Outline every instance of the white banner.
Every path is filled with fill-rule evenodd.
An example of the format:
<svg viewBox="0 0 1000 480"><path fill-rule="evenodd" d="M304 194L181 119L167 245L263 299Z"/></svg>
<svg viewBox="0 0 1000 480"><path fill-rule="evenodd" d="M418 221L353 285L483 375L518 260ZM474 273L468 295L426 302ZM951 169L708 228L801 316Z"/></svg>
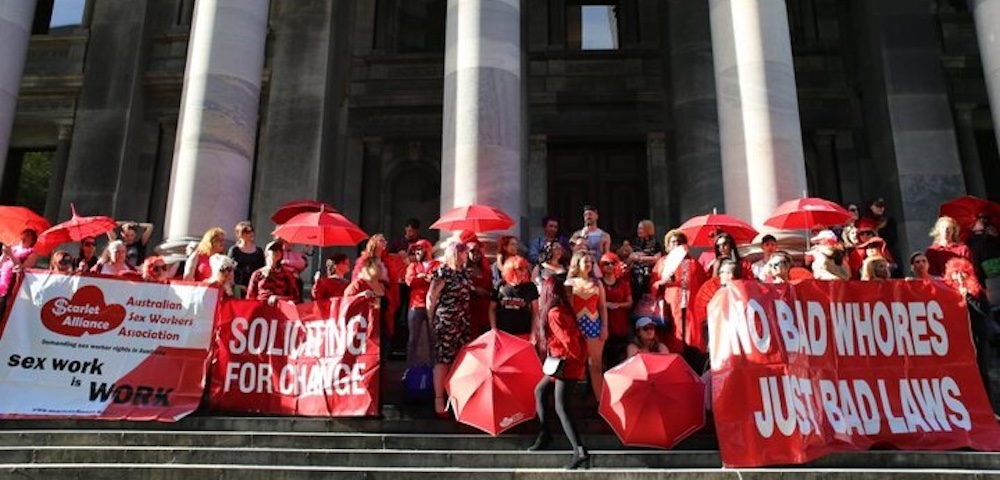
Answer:
<svg viewBox="0 0 1000 480"><path fill-rule="evenodd" d="M114 419L176 421L196 409L201 398L218 296L218 289L187 283L157 284L106 277L70 276L35 270L27 272L18 290L0 336L0 417L83 417Z"/></svg>

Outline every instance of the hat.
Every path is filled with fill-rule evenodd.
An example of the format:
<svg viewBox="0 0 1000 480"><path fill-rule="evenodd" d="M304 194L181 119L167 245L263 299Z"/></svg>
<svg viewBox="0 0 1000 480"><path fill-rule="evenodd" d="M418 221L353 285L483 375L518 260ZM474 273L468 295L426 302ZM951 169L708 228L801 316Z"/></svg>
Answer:
<svg viewBox="0 0 1000 480"><path fill-rule="evenodd" d="M875 222L871 219L867 218L862 218L855 223L855 227L858 232L864 231L866 230L875 231L877 226Z"/></svg>
<svg viewBox="0 0 1000 480"><path fill-rule="evenodd" d="M473 232L468 230L463 230L459 237L459 241L462 243L474 243L479 244L480 242L477 235Z"/></svg>
<svg viewBox="0 0 1000 480"><path fill-rule="evenodd" d="M637 330L649 325L655 325L655 322L649 317L643 317L637 318L635 325L635 329Z"/></svg>
<svg viewBox="0 0 1000 480"><path fill-rule="evenodd" d="M811 243L822 244L831 244L839 242L837 236L832 230L825 229L818 233L818 234L811 238Z"/></svg>
<svg viewBox="0 0 1000 480"><path fill-rule="evenodd" d="M275 240L270 242L265 246L264 251L283 251L284 247L284 241L280 240Z"/></svg>

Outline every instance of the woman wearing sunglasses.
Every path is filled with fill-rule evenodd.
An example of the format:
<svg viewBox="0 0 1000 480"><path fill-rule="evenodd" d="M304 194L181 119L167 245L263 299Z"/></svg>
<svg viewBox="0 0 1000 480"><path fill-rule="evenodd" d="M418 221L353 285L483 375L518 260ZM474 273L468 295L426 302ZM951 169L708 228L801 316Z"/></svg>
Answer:
<svg viewBox="0 0 1000 480"><path fill-rule="evenodd" d="M148 282L165 283L169 280L170 276L168 273L169 268L162 256L153 256L146 258L141 266L141 271L143 280Z"/></svg>
<svg viewBox="0 0 1000 480"><path fill-rule="evenodd" d="M77 271L82 272L90 271L97 263L99 258L97 254L96 243L96 239L93 237L85 237L80 241L78 253L78 257L72 260Z"/></svg>

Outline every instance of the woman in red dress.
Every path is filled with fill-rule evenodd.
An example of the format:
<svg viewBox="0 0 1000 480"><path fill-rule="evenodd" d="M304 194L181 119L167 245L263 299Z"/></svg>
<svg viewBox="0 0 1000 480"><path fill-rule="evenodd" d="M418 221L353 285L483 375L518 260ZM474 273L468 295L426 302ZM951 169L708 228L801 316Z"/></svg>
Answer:
<svg viewBox="0 0 1000 480"><path fill-rule="evenodd" d="M586 371L588 352L585 338L579 327L561 278L554 277L544 280L542 291L542 311L546 312L547 320L545 325L548 357L562 359L562 366L554 376L544 376L535 388L536 408L540 425L540 432L534 444L529 447L529 451L541 450L547 447L551 440L551 432L547 425L546 399L549 385L555 383L554 401L556 413L573 450L572 462L567 465L567 469L575 469L581 466L589 466L589 456L578 435L567 404L569 394L576 382L583 379Z"/></svg>
<svg viewBox="0 0 1000 480"><path fill-rule="evenodd" d="M971 260L971 252L965 244L959 242L960 228L952 217L944 216L938 219L930 235L933 239L932 245L925 252L929 265L929 273L933 276L943 276L946 264L950 259L958 257Z"/></svg>

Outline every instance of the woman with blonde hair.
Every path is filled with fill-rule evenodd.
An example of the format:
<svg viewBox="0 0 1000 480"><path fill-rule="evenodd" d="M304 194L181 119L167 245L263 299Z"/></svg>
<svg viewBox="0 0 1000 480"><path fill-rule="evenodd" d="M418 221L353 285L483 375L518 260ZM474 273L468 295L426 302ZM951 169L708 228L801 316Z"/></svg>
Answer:
<svg viewBox="0 0 1000 480"><path fill-rule="evenodd" d="M212 276L212 268L210 262L210 257L215 254L222 253L225 251L225 231L221 228L215 227L206 231L193 253L188 258L185 264L184 280L204 281Z"/></svg>
<svg viewBox="0 0 1000 480"><path fill-rule="evenodd" d="M861 268L861 281L881 281L890 279L888 260L880 256L869 256L864 261Z"/></svg>
<svg viewBox="0 0 1000 480"><path fill-rule="evenodd" d="M433 333L434 372L433 377L435 397L435 414L444 419L447 415L444 388L444 381L459 350L469 339L469 307L473 284L466 266L469 248L466 243L456 242L450 244L445 248L441 267L434 271L428 292L427 307L429 320Z"/></svg>
<svg viewBox="0 0 1000 480"><path fill-rule="evenodd" d="M604 345L609 336L608 323L608 313L604 285L590 274L594 268L594 259L588 251L577 251L572 257L565 285L570 303L579 328L586 338L589 359L588 368L592 388L596 398L600 398L603 381L603 363Z"/></svg>
<svg viewBox="0 0 1000 480"><path fill-rule="evenodd" d="M953 258L963 258L971 260L971 252L965 244L960 243L960 228L958 224L952 217L942 216L937 219L934 227L929 234L933 241L925 253L929 263L929 273L933 276L943 276L947 262Z"/></svg>
<svg viewBox="0 0 1000 480"><path fill-rule="evenodd" d="M117 276L134 272L130 265L126 261L126 247L123 241L116 240L108 243L101 258L92 270L92 272L107 275Z"/></svg>

